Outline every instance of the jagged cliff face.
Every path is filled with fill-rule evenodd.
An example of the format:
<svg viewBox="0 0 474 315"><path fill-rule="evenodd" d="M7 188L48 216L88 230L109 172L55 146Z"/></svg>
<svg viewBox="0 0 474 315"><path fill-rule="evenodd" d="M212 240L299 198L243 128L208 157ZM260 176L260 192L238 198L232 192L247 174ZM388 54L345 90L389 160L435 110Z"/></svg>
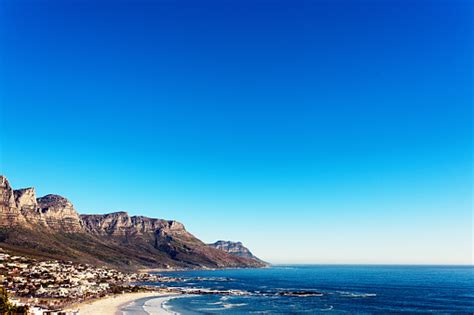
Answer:
<svg viewBox="0 0 474 315"><path fill-rule="evenodd" d="M45 232L61 231L64 232L78 232L82 231L82 223L78 214L71 203L66 199L60 196L54 195L48 195L40 198L36 198L35 188L28 188L16 190L12 189L8 181L4 176L0 176L0 193L1 197L0 220L0 227L15 227L20 226L28 228L43 227Z"/></svg>
<svg viewBox="0 0 474 315"><path fill-rule="evenodd" d="M117 212L113 213L100 215L81 215L82 222L86 230L91 233L98 235L113 235L117 236L136 235L142 235L154 233L158 230L164 230L168 232L180 233L184 233L185 231L184 225L176 221L169 221L161 219L156 219L140 216L130 216L125 212Z"/></svg>
<svg viewBox="0 0 474 315"><path fill-rule="evenodd" d="M64 232L79 232L83 231L82 222L77 212L70 201L63 197L51 194L37 199L38 206L37 211L45 224L47 226L57 231L58 230Z"/></svg>
<svg viewBox="0 0 474 315"><path fill-rule="evenodd" d="M26 222L25 218L21 214L18 208L17 202L15 199L15 194L8 181L4 176L0 176L0 226L13 226L18 224L22 224Z"/></svg>
<svg viewBox="0 0 474 315"><path fill-rule="evenodd" d="M251 257L233 255L205 244L187 231L181 223L169 220L156 219L140 216L129 216L125 211L101 215L79 215L69 200L56 194L37 198L34 188L13 190L5 177L0 175L0 246L24 254L30 254L35 256L109 265L124 269L181 267L188 268L261 267L264 263Z"/></svg>

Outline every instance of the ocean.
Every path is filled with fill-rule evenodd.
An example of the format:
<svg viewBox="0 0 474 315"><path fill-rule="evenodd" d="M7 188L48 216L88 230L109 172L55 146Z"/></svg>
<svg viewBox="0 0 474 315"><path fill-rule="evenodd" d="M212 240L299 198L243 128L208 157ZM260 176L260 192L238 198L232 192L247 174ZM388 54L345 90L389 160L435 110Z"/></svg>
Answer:
<svg viewBox="0 0 474 315"><path fill-rule="evenodd" d="M217 290L233 290L238 295L214 294L188 296L168 300L164 306L170 311L186 315L197 314L314 314L330 312L337 313L397 313L401 312L414 313L474 313L474 266L403 266L303 265L296 266L275 266L263 269L240 269L205 271L168 272L163 275L181 277L186 281L167 284L171 286Z"/></svg>

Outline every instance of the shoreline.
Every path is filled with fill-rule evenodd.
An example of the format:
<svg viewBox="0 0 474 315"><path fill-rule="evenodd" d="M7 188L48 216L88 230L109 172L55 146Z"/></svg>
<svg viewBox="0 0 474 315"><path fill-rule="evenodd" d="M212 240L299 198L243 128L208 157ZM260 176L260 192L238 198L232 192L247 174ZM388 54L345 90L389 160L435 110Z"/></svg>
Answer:
<svg viewBox="0 0 474 315"><path fill-rule="evenodd" d="M169 273L176 272L199 271L211 271L228 270L232 270L237 269L235 270L246 269L263 269L270 268L274 265L273 264L267 263L266 265L262 266L256 266L238 267L234 266L230 267L212 267L214 268L204 266L196 268L141 268L137 269L137 272L142 273Z"/></svg>
<svg viewBox="0 0 474 315"><path fill-rule="evenodd" d="M167 301L178 296L182 296L183 294L168 292L156 292L150 292L128 293L113 295L80 303L76 305L69 307L65 310L66 312L77 311L78 309L78 315L94 315L98 314L105 315L122 315L126 313L123 310L137 301L142 300L159 299L156 303L160 303L160 310L155 310L154 314L173 314L161 306ZM142 307L142 314L147 314ZM136 305L139 307L144 305Z"/></svg>
<svg viewBox="0 0 474 315"><path fill-rule="evenodd" d="M126 315L130 314L137 315L147 315L151 314L156 315L179 315L180 313L172 311L164 304L171 300L179 298L183 298L193 296L190 294L166 294L168 295L158 296L146 297L134 300L131 302L122 304L116 311L115 315Z"/></svg>

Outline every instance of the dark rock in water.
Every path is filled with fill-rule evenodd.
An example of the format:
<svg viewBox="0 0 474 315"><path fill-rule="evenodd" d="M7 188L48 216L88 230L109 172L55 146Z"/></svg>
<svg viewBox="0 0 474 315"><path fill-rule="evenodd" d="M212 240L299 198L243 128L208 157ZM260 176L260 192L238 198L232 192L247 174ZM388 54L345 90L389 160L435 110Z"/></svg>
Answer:
<svg viewBox="0 0 474 315"><path fill-rule="evenodd" d="M176 221L150 218L142 216L129 216L125 211L101 215L79 215L71 202L62 196L52 195L36 198L34 187L14 191L5 177L0 175L0 246L13 252L37 257L113 266L121 269L158 268L219 268L262 267L266 264L256 258L234 255L206 245L186 230L183 224Z"/></svg>

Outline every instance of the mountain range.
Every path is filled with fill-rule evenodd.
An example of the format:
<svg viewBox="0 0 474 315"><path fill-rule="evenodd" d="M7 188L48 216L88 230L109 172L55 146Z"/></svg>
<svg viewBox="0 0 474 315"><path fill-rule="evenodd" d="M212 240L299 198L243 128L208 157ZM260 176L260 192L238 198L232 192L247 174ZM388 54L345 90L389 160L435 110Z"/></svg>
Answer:
<svg viewBox="0 0 474 315"><path fill-rule="evenodd" d="M79 214L69 200L61 196L52 194L37 198L34 187L14 190L5 176L0 175L0 247L15 253L46 259L55 259L109 266L125 270L184 268L239 268L264 267L268 264L254 256L239 242L230 242L220 241L213 244L206 244L187 231L182 223L176 221L129 215L125 212L117 212L106 214Z"/></svg>

